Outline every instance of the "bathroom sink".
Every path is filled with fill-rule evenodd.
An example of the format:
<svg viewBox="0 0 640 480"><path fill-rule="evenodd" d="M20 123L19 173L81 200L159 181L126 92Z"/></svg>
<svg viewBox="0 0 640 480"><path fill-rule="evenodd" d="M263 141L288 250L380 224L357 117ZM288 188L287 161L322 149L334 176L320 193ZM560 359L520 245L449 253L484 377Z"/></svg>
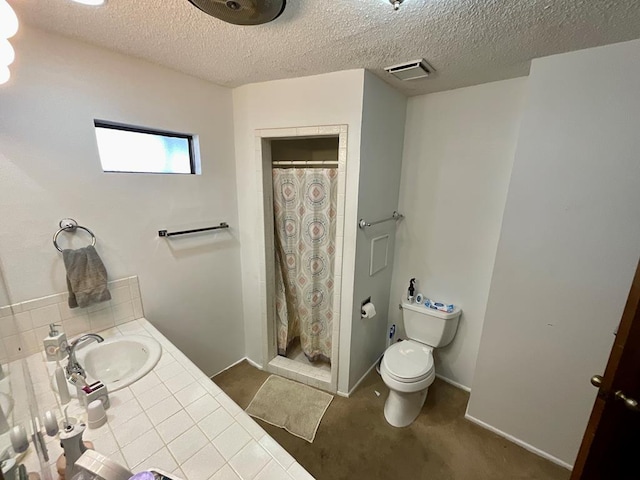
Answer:
<svg viewBox="0 0 640 480"><path fill-rule="evenodd" d="M108 339L100 343L89 343L85 346L79 347L76 351L76 357L87 373L87 382L92 383L99 380L106 384L108 392L113 392L131 385L152 370L159 360L162 353L162 346L154 338L138 335L127 335ZM50 382L53 389L57 394L58 389L53 375ZM76 398L76 389L72 385L69 390L71 396Z"/></svg>
<svg viewBox="0 0 640 480"><path fill-rule="evenodd" d="M91 343L84 347L79 348L76 352L76 358L85 369L88 383L99 380L106 384L108 391L113 392L130 385L141 378L153 369L159 360L162 352L160 344L154 339L150 337L134 335L109 338L101 343Z"/></svg>

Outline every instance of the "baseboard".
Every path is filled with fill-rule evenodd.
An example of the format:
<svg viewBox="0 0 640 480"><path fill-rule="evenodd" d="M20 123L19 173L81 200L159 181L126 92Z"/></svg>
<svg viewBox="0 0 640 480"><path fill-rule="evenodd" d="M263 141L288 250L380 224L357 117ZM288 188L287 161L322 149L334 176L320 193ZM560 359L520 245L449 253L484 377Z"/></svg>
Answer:
<svg viewBox="0 0 640 480"><path fill-rule="evenodd" d="M244 360L245 360L251 365L256 368L260 370L263 370L263 366L258 363L254 361L248 357L245 357Z"/></svg>
<svg viewBox="0 0 640 480"><path fill-rule="evenodd" d="M377 365L384 354L374 362L374 363L358 381L348 392L336 391L337 395L347 398L350 397L364 379ZM469 392L472 390L468 387L452 380L437 373L436 376L445 382L450 384L464 391Z"/></svg>
<svg viewBox="0 0 640 480"><path fill-rule="evenodd" d="M253 366L261 370L262 370L262 367L258 364L247 357L243 357L215 374L209 377L211 379L216 376L224 372L237 365L246 360L249 363Z"/></svg>
<svg viewBox="0 0 640 480"><path fill-rule="evenodd" d="M535 454L571 471L573 466L519 439L496 428L466 413L464 418L510 441Z"/></svg>
<svg viewBox="0 0 640 480"><path fill-rule="evenodd" d="M462 390L467 392L471 392L470 388L464 385L454 381L450 379L439 374L436 374L436 377L449 384Z"/></svg>
<svg viewBox="0 0 640 480"><path fill-rule="evenodd" d="M368 369L356 383L349 391L348 393L343 392L339 391L335 392L340 396L345 397L347 398L350 397L366 377L376 366L382 357L383 353Z"/></svg>

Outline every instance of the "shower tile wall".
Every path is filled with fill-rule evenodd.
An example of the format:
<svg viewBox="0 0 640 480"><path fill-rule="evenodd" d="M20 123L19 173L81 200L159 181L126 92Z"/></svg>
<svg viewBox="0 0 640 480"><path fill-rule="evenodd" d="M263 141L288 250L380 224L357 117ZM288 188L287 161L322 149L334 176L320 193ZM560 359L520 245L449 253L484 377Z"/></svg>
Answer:
<svg viewBox="0 0 640 480"><path fill-rule="evenodd" d="M59 324L69 339L82 332L104 330L144 316L138 279L137 275L109 282L108 287L113 298L109 301L96 304L84 309L70 309L67 303L68 293L60 293L6 306L0 307L0 362L5 363L37 352L43 349L43 340L48 334L50 323Z"/></svg>

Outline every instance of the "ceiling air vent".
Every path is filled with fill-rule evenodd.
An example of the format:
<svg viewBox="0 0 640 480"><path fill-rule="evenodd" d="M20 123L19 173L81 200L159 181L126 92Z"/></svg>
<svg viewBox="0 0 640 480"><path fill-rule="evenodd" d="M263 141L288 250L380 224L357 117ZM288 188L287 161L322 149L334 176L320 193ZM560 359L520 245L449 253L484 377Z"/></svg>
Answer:
<svg viewBox="0 0 640 480"><path fill-rule="evenodd" d="M204 12L212 16L229 23L239 25L258 25L270 22L275 19L284 11L286 4L286 0L187 0L192 4Z"/></svg>
<svg viewBox="0 0 640 480"><path fill-rule="evenodd" d="M386 71L398 79L404 81L423 78L427 77L435 71L424 59L420 59L402 64L388 67L384 67Z"/></svg>

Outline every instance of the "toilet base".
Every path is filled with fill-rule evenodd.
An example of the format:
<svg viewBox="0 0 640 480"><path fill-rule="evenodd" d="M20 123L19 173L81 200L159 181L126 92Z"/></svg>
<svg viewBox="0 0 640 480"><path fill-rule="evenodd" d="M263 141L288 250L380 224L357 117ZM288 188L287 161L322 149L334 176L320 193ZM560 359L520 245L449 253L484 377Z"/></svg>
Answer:
<svg viewBox="0 0 640 480"><path fill-rule="evenodd" d="M395 427L404 427L410 425L418 416L425 402L429 388L416 392L408 393L400 392L390 389L389 394L384 407L384 414L385 418L389 424Z"/></svg>

